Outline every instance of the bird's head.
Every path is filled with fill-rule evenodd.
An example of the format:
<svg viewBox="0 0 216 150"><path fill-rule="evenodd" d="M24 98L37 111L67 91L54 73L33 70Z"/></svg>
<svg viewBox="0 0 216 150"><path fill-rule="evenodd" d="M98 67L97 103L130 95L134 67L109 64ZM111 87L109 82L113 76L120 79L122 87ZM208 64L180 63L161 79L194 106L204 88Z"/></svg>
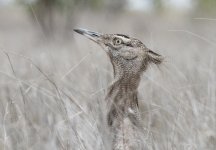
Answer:
<svg viewBox="0 0 216 150"><path fill-rule="evenodd" d="M91 40L102 46L110 58L111 62L113 65L115 74L125 74L127 75L132 73L133 75L139 73L143 72L147 67L149 63L159 64L163 62L163 57L160 55L147 48L140 40L121 34L104 34L91 31L84 29L74 29L74 31L85 36Z"/></svg>

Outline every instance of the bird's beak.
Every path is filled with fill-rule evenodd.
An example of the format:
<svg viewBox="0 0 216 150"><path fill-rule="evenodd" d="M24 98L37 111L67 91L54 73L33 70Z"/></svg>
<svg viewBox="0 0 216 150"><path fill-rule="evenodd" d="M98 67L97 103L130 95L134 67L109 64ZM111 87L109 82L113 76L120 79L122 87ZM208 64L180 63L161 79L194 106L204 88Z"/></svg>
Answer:
<svg viewBox="0 0 216 150"><path fill-rule="evenodd" d="M101 38L101 36L102 34L92 31L90 31L86 29L74 29L74 31L80 34L85 36L91 40L99 44L100 44Z"/></svg>

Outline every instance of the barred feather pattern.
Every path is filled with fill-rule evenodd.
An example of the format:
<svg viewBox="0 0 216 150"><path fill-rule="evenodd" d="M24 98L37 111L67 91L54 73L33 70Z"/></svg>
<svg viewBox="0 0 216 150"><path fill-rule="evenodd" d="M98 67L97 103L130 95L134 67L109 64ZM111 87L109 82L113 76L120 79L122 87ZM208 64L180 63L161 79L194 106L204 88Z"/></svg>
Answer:
<svg viewBox="0 0 216 150"><path fill-rule="evenodd" d="M113 141L112 142L112 146L113 150L144 150L144 142L143 140L144 136L142 133L142 127L140 119L140 115L137 94L138 94L137 90L140 79L140 77L134 78L134 75L131 79L129 76L123 76L123 77L119 79L110 86L109 91L106 98L108 108L107 119L108 124L110 127Z"/></svg>

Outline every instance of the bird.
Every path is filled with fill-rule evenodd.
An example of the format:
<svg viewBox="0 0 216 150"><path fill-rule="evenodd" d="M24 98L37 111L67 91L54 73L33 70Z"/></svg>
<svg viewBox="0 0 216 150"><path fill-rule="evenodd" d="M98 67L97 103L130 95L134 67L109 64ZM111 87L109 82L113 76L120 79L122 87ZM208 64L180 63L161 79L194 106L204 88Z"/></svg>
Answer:
<svg viewBox="0 0 216 150"><path fill-rule="evenodd" d="M133 37L123 34L106 34L88 30L87 29L77 28L79 29L74 29L74 31L86 37L101 46L108 56L113 67L113 73L114 79L112 83L109 87L105 100L107 103L107 111L106 116L107 120L107 124L111 131L112 139L112 150L143 150L145 146L143 146L142 137L139 135L142 129L138 97L138 87L140 83L142 75L150 64L154 64L158 65L162 63L164 59L161 55L151 50L144 44L139 40Z"/></svg>

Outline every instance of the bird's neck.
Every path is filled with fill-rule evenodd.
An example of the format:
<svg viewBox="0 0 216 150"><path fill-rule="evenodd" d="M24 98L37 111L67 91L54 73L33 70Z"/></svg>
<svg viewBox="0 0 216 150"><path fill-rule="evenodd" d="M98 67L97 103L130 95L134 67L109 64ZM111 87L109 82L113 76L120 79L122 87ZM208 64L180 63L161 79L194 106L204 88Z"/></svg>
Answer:
<svg viewBox="0 0 216 150"><path fill-rule="evenodd" d="M140 70L133 65L135 64L128 65L124 65L124 63L119 63L118 61L116 62L114 61L112 62L113 68L114 81L111 87L116 89L120 88L120 90L125 90L125 92L137 91L137 89L139 85L141 75L143 71L140 68Z"/></svg>
<svg viewBox="0 0 216 150"><path fill-rule="evenodd" d="M134 99L134 97L137 97L137 90L139 85L140 79L140 75L136 75L124 74L119 75L115 74L114 77L114 81L109 88L108 91L107 97L112 98L110 99L115 99L117 96L119 100L120 99L119 96L124 96L121 98L126 97L128 99Z"/></svg>
<svg viewBox="0 0 216 150"><path fill-rule="evenodd" d="M139 111L138 102L137 91L139 84L140 80L140 76L138 73L137 75L130 72L115 72L114 75L114 81L112 85L110 86L106 99L108 103L108 107L107 119L109 127L111 127L112 134L113 138L112 144L113 150L126 149L131 149L131 148L128 147L133 147L132 149L137 149L138 149L137 142L134 142L134 138L135 139L139 142L141 138L139 138L139 134L140 132L138 127L141 127ZM127 141L127 145L125 142L123 141Z"/></svg>
<svg viewBox="0 0 216 150"><path fill-rule="evenodd" d="M112 85L112 87L116 89L121 88L118 90L123 90L127 93L130 93L132 91L137 91L138 85L139 87L140 77L142 73L140 72L136 72L132 70L134 69L128 68L120 69L114 65L114 81Z"/></svg>
<svg viewBox="0 0 216 150"><path fill-rule="evenodd" d="M126 74L122 76L116 76L118 77L114 78L114 81L113 86L121 88L123 90L125 90L125 92L137 91L138 85L139 87L140 77L137 75L132 75Z"/></svg>

